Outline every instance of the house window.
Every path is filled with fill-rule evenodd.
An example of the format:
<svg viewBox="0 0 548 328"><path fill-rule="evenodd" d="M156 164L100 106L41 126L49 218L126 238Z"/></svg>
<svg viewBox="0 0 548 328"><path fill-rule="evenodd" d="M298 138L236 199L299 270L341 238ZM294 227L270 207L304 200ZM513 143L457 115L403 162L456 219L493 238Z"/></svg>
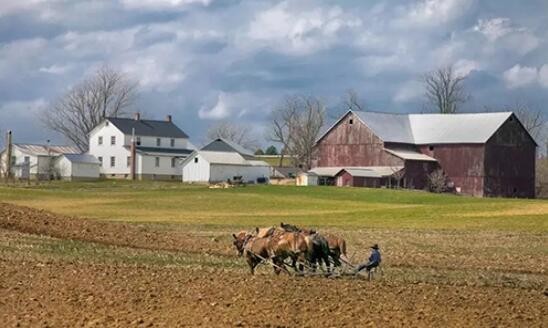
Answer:
<svg viewBox="0 0 548 328"><path fill-rule="evenodd" d="M156 141L156 146L159 147L161 146L161 138L157 138Z"/></svg>
<svg viewBox="0 0 548 328"><path fill-rule="evenodd" d="M11 164L12 166L16 164L16 156L12 156L11 159Z"/></svg>
<svg viewBox="0 0 548 328"><path fill-rule="evenodd" d="M115 145L116 143L116 137L115 136L111 136L111 145Z"/></svg>
<svg viewBox="0 0 548 328"><path fill-rule="evenodd" d="M196 158L198 157L194 158L194 163L198 163L198 158Z"/></svg>
<svg viewBox="0 0 548 328"><path fill-rule="evenodd" d="M171 159L171 166L173 169L176 165L176 158L174 157L172 158Z"/></svg>
<svg viewBox="0 0 548 328"><path fill-rule="evenodd" d="M141 139L138 135L136 138L136 145L141 145Z"/></svg>
<svg viewBox="0 0 548 328"><path fill-rule="evenodd" d="M160 166L160 157L155 157L155 166L158 167Z"/></svg>
<svg viewBox="0 0 548 328"><path fill-rule="evenodd" d="M103 157L98 157L99 163L100 161L100 165L102 168L103 162Z"/></svg>
<svg viewBox="0 0 548 328"><path fill-rule="evenodd" d="M30 157L29 156L25 156L24 159L24 163L26 164L30 163Z"/></svg>
<svg viewBox="0 0 548 328"><path fill-rule="evenodd" d="M100 136L98 138L98 145L103 145L103 138L104 137Z"/></svg>
<svg viewBox="0 0 548 328"><path fill-rule="evenodd" d="M170 139L170 146L173 147L175 146L175 139Z"/></svg>
<svg viewBox="0 0 548 328"><path fill-rule="evenodd" d="M110 167L115 167L115 158L116 157L112 156L110 158Z"/></svg>
<svg viewBox="0 0 548 328"><path fill-rule="evenodd" d="M128 156L127 159L127 167L130 167L131 163L131 156Z"/></svg>
<svg viewBox="0 0 548 328"><path fill-rule="evenodd" d="M434 150L434 146L429 146L429 150L432 151Z"/></svg>

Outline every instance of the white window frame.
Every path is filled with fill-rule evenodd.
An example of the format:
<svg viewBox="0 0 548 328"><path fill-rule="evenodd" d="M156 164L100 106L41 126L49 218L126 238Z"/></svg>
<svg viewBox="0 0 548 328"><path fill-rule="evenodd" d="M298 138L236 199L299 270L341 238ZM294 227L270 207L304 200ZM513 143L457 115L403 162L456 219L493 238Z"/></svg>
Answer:
<svg viewBox="0 0 548 328"><path fill-rule="evenodd" d="M111 156L110 159L110 167L115 167L116 165L116 158L115 156Z"/></svg>
<svg viewBox="0 0 548 328"><path fill-rule="evenodd" d="M111 140L110 144L112 145L116 145L116 136L111 136Z"/></svg>
<svg viewBox="0 0 548 328"><path fill-rule="evenodd" d="M103 145L103 136L98 136L98 144L99 146Z"/></svg>

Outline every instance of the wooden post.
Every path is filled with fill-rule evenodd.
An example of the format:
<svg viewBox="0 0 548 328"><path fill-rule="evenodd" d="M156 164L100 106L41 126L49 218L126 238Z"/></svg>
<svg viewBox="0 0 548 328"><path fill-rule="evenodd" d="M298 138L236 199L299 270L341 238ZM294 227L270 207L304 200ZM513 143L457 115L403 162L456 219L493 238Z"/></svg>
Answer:
<svg viewBox="0 0 548 328"><path fill-rule="evenodd" d="M11 160L12 154L12 131L8 130L6 137L6 145L7 149L6 154L7 152L6 165L6 171L5 175L6 181L10 180L10 179L12 175L11 171L12 167L12 158Z"/></svg>

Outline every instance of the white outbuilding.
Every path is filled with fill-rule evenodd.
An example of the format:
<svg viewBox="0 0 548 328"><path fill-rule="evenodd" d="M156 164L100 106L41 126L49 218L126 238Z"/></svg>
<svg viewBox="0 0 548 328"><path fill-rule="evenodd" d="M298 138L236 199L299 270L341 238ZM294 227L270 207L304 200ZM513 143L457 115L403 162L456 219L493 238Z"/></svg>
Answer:
<svg viewBox="0 0 548 328"><path fill-rule="evenodd" d="M238 180L248 183L254 183L267 182L271 169L270 165L264 161L247 159L237 152L199 150L192 153L182 162L182 181L190 183L213 183L224 182L230 179L231 181Z"/></svg>
<svg viewBox="0 0 548 328"><path fill-rule="evenodd" d="M55 166L57 170L58 177L64 180L68 180L72 181L77 180L95 180L100 178L100 170L101 164L96 157L88 154L63 154L55 159Z"/></svg>

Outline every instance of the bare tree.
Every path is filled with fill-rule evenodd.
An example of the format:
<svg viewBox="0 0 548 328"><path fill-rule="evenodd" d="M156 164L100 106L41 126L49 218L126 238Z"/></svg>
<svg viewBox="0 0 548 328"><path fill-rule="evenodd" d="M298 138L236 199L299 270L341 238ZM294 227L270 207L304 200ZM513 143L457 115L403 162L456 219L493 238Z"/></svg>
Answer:
<svg viewBox="0 0 548 328"><path fill-rule="evenodd" d="M281 105L272 111L269 140L281 143L283 147L281 151L282 159L284 154L291 154L296 161L295 165L302 165L308 169L312 166L313 148L325 120L325 107L322 101L315 97L301 96L293 96L291 97L286 97Z"/></svg>
<svg viewBox="0 0 548 328"><path fill-rule="evenodd" d="M448 186L447 185L448 178L447 177L445 173L441 169L437 169L429 174L427 177L427 180L428 190L435 193L441 193L447 191Z"/></svg>
<svg viewBox="0 0 548 328"><path fill-rule="evenodd" d="M361 100L356 91L352 89L348 89L341 98L341 102L338 106L334 106L334 109L328 112L329 118L334 119L338 119L349 110L356 111L365 111L366 107L365 103Z"/></svg>
<svg viewBox="0 0 548 328"><path fill-rule="evenodd" d="M222 121L210 127L207 132L207 138L211 140L213 139L222 138L235 143L241 146L250 150L256 150L259 146L255 135L252 127L244 124L239 124L227 121Z"/></svg>
<svg viewBox="0 0 548 328"><path fill-rule="evenodd" d="M114 117L127 115L126 111L133 103L136 96L136 84L130 81L126 75L105 66L96 71L94 75L80 82L51 105L44 113L42 119L44 124L49 128L61 134L75 145L82 151L86 151L88 147L88 133L106 117L110 116Z"/></svg>
<svg viewBox="0 0 548 328"><path fill-rule="evenodd" d="M537 142L541 142L542 139L548 137L546 134L547 126L548 121L544 114L540 109L536 109L523 102L518 102L512 107L507 107L506 110L512 111L518 118L525 128L530 134Z"/></svg>
<svg viewBox="0 0 548 328"><path fill-rule="evenodd" d="M437 112L445 114L458 112L459 106L469 99L469 95L465 92L464 87L465 76L458 76L454 70L453 66L447 66L428 73L423 76L423 80L426 90L425 95L428 107Z"/></svg>

